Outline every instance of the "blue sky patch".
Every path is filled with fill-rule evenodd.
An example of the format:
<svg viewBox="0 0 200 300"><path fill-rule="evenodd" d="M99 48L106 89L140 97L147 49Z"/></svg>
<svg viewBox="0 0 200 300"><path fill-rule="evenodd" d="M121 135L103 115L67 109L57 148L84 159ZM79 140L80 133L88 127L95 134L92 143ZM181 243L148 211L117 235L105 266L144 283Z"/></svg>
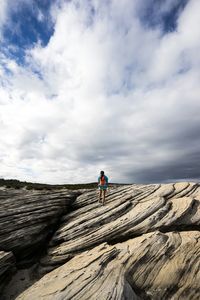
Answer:
<svg viewBox="0 0 200 300"><path fill-rule="evenodd" d="M143 24L148 27L154 28L159 27L165 33L175 31L177 27L177 21L178 17L182 11L185 7L189 0L179 0L172 2L171 2L167 0L154 0L152 1L146 1L142 11L140 13L140 19Z"/></svg>
<svg viewBox="0 0 200 300"><path fill-rule="evenodd" d="M34 0L36 1L23 2L19 5L14 6L13 9L11 9L9 17L9 23L5 24L3 33L4 41L4 47L6 45L13 46L10 49L10 55L15 57L16 61L23 62L23 58L25 54L25 49L30 48L36 43L39 42L44 46L48 44L48 42L54 31L54 27L52 21L50 17L50 10L51 4L56 1L38 0ZM7 46L7 51L9 47Z"/></svg>

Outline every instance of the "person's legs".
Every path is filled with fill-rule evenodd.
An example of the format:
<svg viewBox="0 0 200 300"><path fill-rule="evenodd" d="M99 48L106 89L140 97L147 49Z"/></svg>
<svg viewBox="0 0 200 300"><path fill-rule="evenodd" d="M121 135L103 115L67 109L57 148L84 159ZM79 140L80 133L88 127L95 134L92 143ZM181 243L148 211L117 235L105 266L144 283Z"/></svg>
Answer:
<svg viewBox="0 0 200 300"><path fill-rule="evenodd" d="M106 190L105 188L103 191L103 202L102 202L104 206L105 202Z"/></svg>
<svg viewBox="0 0 200 300"><path fill-rule="evenodd" d="M99 192L99 202L101 202L102 196L102 189L100 189Z"/></svg>

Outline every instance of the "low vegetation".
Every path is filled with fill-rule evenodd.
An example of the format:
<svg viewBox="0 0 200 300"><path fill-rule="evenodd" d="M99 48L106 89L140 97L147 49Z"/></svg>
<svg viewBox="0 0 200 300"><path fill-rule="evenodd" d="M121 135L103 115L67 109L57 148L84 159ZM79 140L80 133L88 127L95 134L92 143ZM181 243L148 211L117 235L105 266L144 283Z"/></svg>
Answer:
<svg viewBox="0 0 200 300"><path fill-rule="evenodd" d="M72 190L81 189L91 189L97 187L97 183L93 182L94 183L78 184L65 184L55 185L38 183L34 183L12 179L0 179L0 186L4 186L7 188L13 188L17 189L24 188L31 190L32 189L43 190L43 189L47 190L58 189L62 189L64 188Z"/></svg>

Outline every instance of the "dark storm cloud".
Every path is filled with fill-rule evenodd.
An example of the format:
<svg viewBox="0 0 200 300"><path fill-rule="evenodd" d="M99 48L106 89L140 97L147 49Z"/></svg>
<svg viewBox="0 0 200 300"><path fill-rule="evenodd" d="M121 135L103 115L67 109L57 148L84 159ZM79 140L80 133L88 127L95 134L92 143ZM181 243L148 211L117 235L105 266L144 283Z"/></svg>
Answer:
<svg viewBox="0 0 200 300"><path fill-rule="evenodd" d="M200 120L197 122L191 114L187 121L188 122L181 122L181 111L177 117L179 120L179 125L173 126L169 129L169 127L163 127L161 131L158 130L157 136L150 138L150 142L147 146L146 149L149 154L149 161L145 160L144 164L140 163L139 167L129 169L126 174L127 178L131 178L129 182L159 182L179 180L200 180L200 147L199 149L200 141ZM139 153L145 158L147 155L146 151ZM166 153L159 158L159 155L163 153ZM171 134L166 134L167 131Z"/></svg>
<svg viewBox="0 0 200 300"><path fill-rule="evenodd" d="M186 155L183 155L173 161L169 161L167 165L158 165L156 164L150 168L144 168L139 171L132 170L132 172L127 172L127 176L133 179L129 182L144 183L149 183L170 182L184 180L186 181L191 180L200 181L200 152L198 151L195 153L190 153Z"/></svg>

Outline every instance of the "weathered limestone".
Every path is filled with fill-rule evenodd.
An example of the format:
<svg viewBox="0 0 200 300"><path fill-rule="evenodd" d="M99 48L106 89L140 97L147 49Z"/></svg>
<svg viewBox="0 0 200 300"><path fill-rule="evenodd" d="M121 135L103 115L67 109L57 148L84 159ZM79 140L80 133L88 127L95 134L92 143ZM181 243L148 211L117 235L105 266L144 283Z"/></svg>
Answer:
<svg viewBox="0 0 200 300"><path fill-rule="evenodd" d="M48 247L48 254L40 260L41 265L40 271L44 273L64 263L79 253L104 242L114 243L149 232L157 230L166 231L187 229L188 225L197 228L200 221L199 204L199 200L193 195L197 195L199 188L195 183L178 183L176 184L152 185L133 185L121 187L111 190L107 198L106 206L102 206L97 202L98 196L96 191L90 191L79 196L74 204L76 210L67 215L62 218L60 227L53 236Z"/></svg>
<svg viewBox="0 0 200 300"><path fill-rule="evenodd" d="M76 198L77 193L74 193L62 190L62 191L47 192L41 191L32 191L8 189L9 190L0 190L0 250L8 251L12 251L19 260L29 258L39 249L46 241L47 237L51 235L51 231L63 213L65 213L69 210L69 206L73 203Z"/></svg>
<svg viewBox="0 0 200 300"><path fill-rule="evenodd" d="M0 251L0 271L0 278L6 278L17 260L17 266L38 262L34 267L42 278L27 289L37 278L16 291L9 294L9 287L3 296L5 300L20 299L42 300L59 299L138 299L200 299L200 213L200 184L186 182L181 183L138 185L137 184L112 187L108 193L105 207L98 203L98 190L93 190L74 193L65 190L53 191L0 190ZM8 253L4 251L13 251Z"/></svg>
<svg viewBox="0 0 200 300"><path fill-rule="evenodd" d="M42 299L47 300L74 299L99 299L103 300L108 299L144 299L148 297L151 299L199 299L200 291L200 263L199 259L200 253L200 237L199 232L195 231L188 232L164 233L157 232L143 235L139 237L111 246L105 243L98 246L77 256L62 266L46 275L39 281L19 296L17 300Z"/></svg>

